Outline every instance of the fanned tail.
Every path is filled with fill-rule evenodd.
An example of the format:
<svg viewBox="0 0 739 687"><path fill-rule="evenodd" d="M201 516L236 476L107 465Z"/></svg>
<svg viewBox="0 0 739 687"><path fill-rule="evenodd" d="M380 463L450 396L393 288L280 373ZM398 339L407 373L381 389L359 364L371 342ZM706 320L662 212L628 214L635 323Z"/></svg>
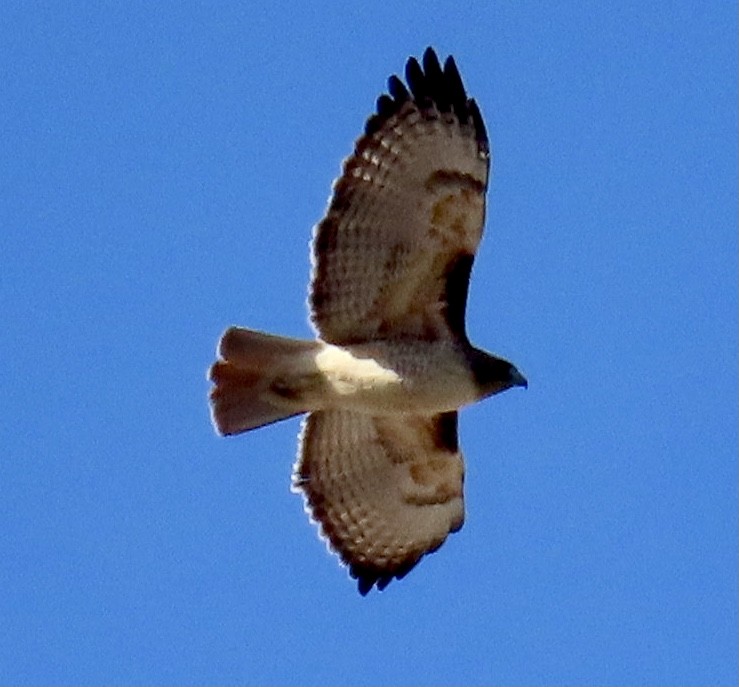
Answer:
<svg viewBox="0 0 739 687"><path fill-rule="evenodd" d="M218 351L220 359L214 363L209 372L209 379L215 384L210 394L212 420L217 432L225 435L236 434L282 420L301 413L308 409L296 409L294 403L290 403L272 390L272 384L284 368L294 357L315 351L317 346L315 342L282 337L246 329L233 327L226 330L220 341Z"/></svg>

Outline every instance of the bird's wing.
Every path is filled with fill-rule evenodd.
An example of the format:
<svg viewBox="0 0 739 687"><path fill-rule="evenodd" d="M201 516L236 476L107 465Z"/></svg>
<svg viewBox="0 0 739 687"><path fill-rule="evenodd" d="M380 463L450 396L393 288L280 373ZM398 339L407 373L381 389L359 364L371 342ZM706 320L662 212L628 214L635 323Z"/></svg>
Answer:
<svg viewBox="0 0 739 687"><path fill-rule="evenodd" d="M463 487L464 465L457 438L457 412L450 412L435 416L374 417L341 410L310 413L305 420L301 437L301 446L293 477L294 489L303 493L307 510L320 527L321 534L349 568L350 574L358 580L359 591L365 595L375 584L381 590L394 578L401 578L417 564L422 556L437 549L450 533L460 529L464 521Z"/></svg>
<svg viewBox="0 0 739 687"><path fill-rule="evenodd" d="M312 321L322 339L339 345L381 337L465 337L464 321L470 271L483 229L489 166L489 145L484 124L475 100L468 99L453 58L449 57L442 68L434 51L428 48L420 65L413 57L406 63L407 88L396 75L389 78L388 91L377 100L377 113L370 117L352 155L344 161L342 174L335 182L327 213L314 230L312 249L312 276L309 300Z"/></svg>

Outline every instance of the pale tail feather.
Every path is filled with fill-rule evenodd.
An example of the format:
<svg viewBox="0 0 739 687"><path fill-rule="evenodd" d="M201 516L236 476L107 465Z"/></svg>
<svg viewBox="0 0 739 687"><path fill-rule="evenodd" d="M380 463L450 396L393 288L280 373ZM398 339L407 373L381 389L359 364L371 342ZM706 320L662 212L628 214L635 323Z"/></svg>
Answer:
<svg viewBox="0 0 739 687"><path fill-rule="evenodd" d="M303 355L316 350L318 343L288 338L240 328L232 327L223 334L219 346L219 359L210 369L209 378L215 384L210 394L212 421L218 432L222 434L235 434L276 422L304 412L279 403L279 398L270 392L270 386L282 366L293 357Z"/></svg>

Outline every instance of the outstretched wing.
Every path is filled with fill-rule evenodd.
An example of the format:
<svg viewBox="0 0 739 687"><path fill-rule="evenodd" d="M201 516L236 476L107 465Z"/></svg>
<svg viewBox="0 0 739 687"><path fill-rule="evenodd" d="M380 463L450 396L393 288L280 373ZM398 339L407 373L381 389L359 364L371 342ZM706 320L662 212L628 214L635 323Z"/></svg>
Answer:
<svg viewBox="0 0 739 687"><path fill-rule="evenodd" d="M464 321L470 271L483 228L489 165L489 148L485 127L475 100L468 99L454 60L450 56L442 67L431 47L424 53L422 66L412 57L406 65L407 88L397 76L389 77L388 92L377 100L377 112L367 120L365 133L356 143L354 153L344 162L342 176L335 182L327 213L314 230L313 267L310 297L311 319L322 339L339 345L381 337L465 338Z"/></svg>
<svg viewBox="0 0 739 687"><path fill-rule="evenodd" d="M417 564L422 556L437 549L450 533L460 529L464 521L463 488L464 466L457 439L457 412L434 416L373 417L346 411L311 412L303 423L300 452L293 476L294 489L303 493L307 510L319 525L321 532L358 581L359 591L364 595L375 585L383 590L393 578L401 578Z"/></svg>

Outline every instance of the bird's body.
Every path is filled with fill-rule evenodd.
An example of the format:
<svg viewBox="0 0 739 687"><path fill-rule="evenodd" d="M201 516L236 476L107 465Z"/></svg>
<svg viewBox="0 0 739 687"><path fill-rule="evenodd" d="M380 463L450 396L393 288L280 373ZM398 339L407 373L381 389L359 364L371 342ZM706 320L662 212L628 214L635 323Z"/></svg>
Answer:
<svg viewBox="0 0 739 687"><path fill-rule="evenodd" d="M310 300L311 318L319 336L315 341L297 340L234 327L225 331L219 346L219 360L210 368L212 417L219 433L235 434L306 412L293 482L332 548L338 552L364 593L403 576L463 523L463 462L457 439L457 409L527 381L511 363L471 346L465 330L465 311L471 268L483 228L489 164L488 138L477 104L467 97L452 57L441 67L433 50L426 50L422 66L412 57L405 68L408 88L394 75L389 81L389 95L383 95L334 187L327 213L315 229Z"/></svg>
<svg viewBox="0 0 739 687"><path fill-rule="evenodd" d="M221 417L219 428L224 434L233 434L300 413L340 409L373 415L430 415L459 409L501 389L484 389L478 382L470 365L470 359L486 360L486 354L462 342L446 339L424 341L411 339L381 340L344 346L286 338L233 327L222 337L221 352L226 361L216 362L211 375L220 385L212 396ZM227 403L240 383L251 395L253 388L251 374L243 374L246 370L255 372L266 388L258 394L262 402L270 401L279 417L248 426L227 420L230 409ZM266 360L254 352L261 346L270 359ZM243 402L233 406L237 412L243 411ZM269 378L263 373L269 369Z"/></svg>

